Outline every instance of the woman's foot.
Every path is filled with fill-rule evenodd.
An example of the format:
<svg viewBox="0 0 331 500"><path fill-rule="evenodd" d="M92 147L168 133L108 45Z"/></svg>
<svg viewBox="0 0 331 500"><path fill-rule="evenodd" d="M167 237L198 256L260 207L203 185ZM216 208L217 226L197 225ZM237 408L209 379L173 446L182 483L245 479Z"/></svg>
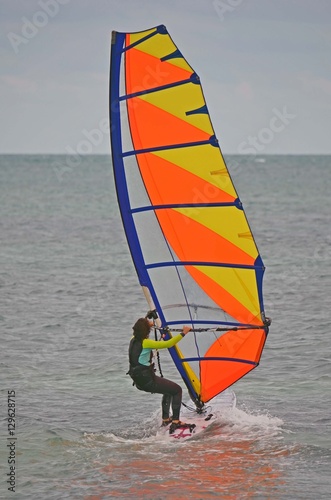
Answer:
<svg viewBox="0 0 331 500"><path fill-rule="evenodd" d="M172 417L168 417L170 418L162 419L162 427L166 426L172 423Z"/></svg>
<svg viewBox="0 0 331 500"><path fill-rule="evenodd" d="M195 424L190 424L182 422L179 420L173 420L170 426L169 433L172 434L176 429L181 428L189 428L191 433L196 426Z"/></svg>
<svg viewBox="0 0 331 500"><path fill-rule="evenodd" d="M182 422L179 420L172 420L172 424L173 422L174 426L179 427L185 426L190 424L187 424L183 422Z"/></svg>

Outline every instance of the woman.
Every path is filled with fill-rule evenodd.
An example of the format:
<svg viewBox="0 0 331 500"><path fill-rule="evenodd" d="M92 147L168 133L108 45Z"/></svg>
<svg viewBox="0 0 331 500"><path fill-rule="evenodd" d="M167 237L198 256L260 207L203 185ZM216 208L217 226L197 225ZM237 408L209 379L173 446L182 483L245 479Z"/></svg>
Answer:
<svg viewBox="0 0 331 500"><path fill-rule="evenodd" d="M184 326L182 332L174 337L166 341L159 341L148 339L152 325L147 318L139 318L133 327L133 336L130 342L129 349L129 355L130 369L128 373L134 381L134 383L139 390L152 393L163 394L162 403L162 425L165 426L171 423L170 432L171 434L176 428L188 426L179 420L182 397L182 388L177 384L164 378L155 375L154 364L152 364L152 349L159 349L170 348L176 344L191 330L189 326ZM170 403L172 407L172 419L169 414Z"/></svg>

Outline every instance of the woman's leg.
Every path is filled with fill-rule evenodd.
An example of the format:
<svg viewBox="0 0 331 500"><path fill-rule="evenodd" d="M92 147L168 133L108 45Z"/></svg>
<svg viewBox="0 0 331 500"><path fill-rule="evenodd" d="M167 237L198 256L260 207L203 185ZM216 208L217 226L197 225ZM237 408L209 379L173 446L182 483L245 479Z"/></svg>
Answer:
<svg viewBox="0 0 331 500"><path fill-rule="evenodd" d="M181 405L182 397L182 391L181 387L177 384L167 379L161 377L155 376L153 387L150 390L150 392L155 393L162 394L169 397L172 397L172 404L173 420L179 420L180 409ZM165 415L167 416L161 418L166 418L170 415Z"/></svg>
<svg viewBox="0 0 331 500"><path fill-rule="evenodd" d="M168 420L169 418L171 402L172 402L172 396L168 394L164 394L162 400L162 419L164 420Z"/></svg>

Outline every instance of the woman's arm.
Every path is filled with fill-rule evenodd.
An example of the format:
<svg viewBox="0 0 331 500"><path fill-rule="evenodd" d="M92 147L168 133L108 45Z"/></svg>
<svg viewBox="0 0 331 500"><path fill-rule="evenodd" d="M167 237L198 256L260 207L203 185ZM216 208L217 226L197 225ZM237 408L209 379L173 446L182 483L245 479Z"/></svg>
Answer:
<svg viewBox="0 0 331 500"><path fill-rule="evenodd" d="M176 344L190 331L190 327L184 326L183 328L183 332L175 336L170 339L165 341L161 340L159 341L148 339L144 339L142 344L143 348L157 349L161 349L173 347Z"/></svg>

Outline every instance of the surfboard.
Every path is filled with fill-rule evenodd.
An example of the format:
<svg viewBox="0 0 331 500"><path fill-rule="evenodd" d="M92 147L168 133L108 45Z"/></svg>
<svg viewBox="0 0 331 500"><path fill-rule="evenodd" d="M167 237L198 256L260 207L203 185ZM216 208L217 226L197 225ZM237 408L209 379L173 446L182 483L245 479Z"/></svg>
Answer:
<svg viewBox="0 0 331 500"><path fill-rule="evenodd" d="M211 426L218 421L224 411L233 409L236 405L236 397L234 391L228 389L210 401L201 413L197 413L196 409L192 407L192 401L187 401L183 406L181 413L181 420L190 425L187 427L180 427L175 429L173 433L170 433L170 425L161 428L157 434L159 436L171 441L185 440L196 437L205 431Z"/></svg>

